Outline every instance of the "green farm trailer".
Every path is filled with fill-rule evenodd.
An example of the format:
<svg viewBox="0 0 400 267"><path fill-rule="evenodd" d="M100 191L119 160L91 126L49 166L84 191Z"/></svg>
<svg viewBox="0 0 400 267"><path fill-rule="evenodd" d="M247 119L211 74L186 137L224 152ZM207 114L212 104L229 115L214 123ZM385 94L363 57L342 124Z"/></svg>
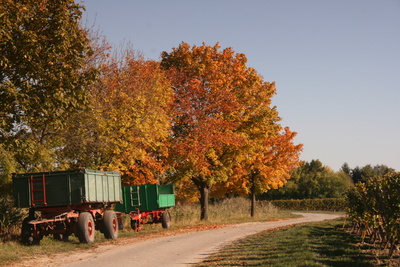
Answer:
<svg viewBox="0 0 400 267"><path fill-rule="evenodd" d="M172 184L165 185L151 184L147 184L145 185L123 187L123 203L118 203L114 206L116 211L128 214L131 219L131 227L136 231L140 231L142 224L151 223L162 223L163 228L170 228L170 214L167 209L171 207L175 206L175 199L174 188Z"/></svg>
<svg viewBox="0 0 400 267"><path fill-rule="evenodd" d="M131 227L138 232L142 223L162 223L163 228L170 228L170 215L167 209L175 205L175 197L173 185L162 185L150 184L146 185L121 187L121 175L117 172L98 171L87 169L79 169L77 170L18 174L13 174L13 192L14 206L20 208L29 208L29 215L23 221L22 226L21 239L24 244L39 244L43 236L53 235L53 238L66 241L73 234L78 237L81 243L93 243L95 238L95 230L99 230L107 239L116 239L118 235L118 230L122 228L122 213L128 214L131 219Z"/></svg>
<svg viewBox="0 0 400 267"><path fill-rule="evenodd" d="M121 182L121 175L117 172L110 172L85 169L78 170L17 174L13 174L13 192L14 206L21 208L29 208L29 216L23 220L21 238L23 243L30 244L38 244L43 237L52 234L56 239L67 240L71 234L75 234L82 243L93 243L95 236L95 229L100 230L106 238L117 239L119 225L122 221L120 216L112 209L113 205L123 201Z"/></svg>

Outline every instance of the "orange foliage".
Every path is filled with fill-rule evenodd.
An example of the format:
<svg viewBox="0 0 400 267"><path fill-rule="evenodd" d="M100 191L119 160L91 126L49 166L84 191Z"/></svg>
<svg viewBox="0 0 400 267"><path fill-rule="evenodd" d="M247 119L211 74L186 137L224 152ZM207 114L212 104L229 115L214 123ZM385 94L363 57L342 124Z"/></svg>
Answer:
<svg viewBox="0 0 400 267"><path fill-rule="evenodd" d="M176 182L175 187L176 201L181 204L198 202L200 197L198 188L196 188L194 184L190 179L186 178Z"/></svg>
<svg viewBox="0 0 400 267"><path fill-rule="evenodd" d="M187 43L183 43L170 53L163 52L162 66L168 70L168 74L175 92L173 108L172 126L173 132L171 151L174 163L181 177L188 177L197 179L206 186L212 186L214 181L227 179L226 171L230 158L224 157L226 146L239 146L244 139L234 131L239 125L238 118L241 108L237 98L241 87L244 82L247 69L245 67L246 60L243 54L236 54L229 48L219 51L219 44L212 47L204 45L199 47L194 46L191 48Z"/></svg>
<svg viewBox="0 0 400 267"><path fill-rule="evenodd" d="M182 43L170 53L163 52L161 65L166 70L174 90L174 98L172 120L171 156L175 179L192 180L201 193L202 213L207 201L209 190L214 186L213 196L220 196L230 194L240 194L247 195L254 186L261 192L281 186L285 183L289 172L297 164L301 145L293 145L294 133L287 128L282 132L281 126L277 123L280 119L275 107L271 107L272 98L276 91L275 84L266 82L255 70L246 66L247 60L244 54L235 53L230 47L220 51L219 43L212 47L204 44L199 47Z"/></svg>

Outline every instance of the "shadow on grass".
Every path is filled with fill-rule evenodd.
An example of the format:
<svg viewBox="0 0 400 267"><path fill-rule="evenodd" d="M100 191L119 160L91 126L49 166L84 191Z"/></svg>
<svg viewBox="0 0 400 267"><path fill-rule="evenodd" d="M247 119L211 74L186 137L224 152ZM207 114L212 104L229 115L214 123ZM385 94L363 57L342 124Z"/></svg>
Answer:
<svg viewBox="0 0 400 267"><path fill-rule="evenodd" d="M327 266L338 267L346 266L365 267L374 265L370 263L372 257L364 254L363 254L361 249L354 245L359 242L355 237L345 232L337 230L331 225L326 226L312 227L309 232L310 238L310 249L319 255L317 261Z"/></svg>
<svg viewBox="0 0 400 267"><path fill-rule="evenodd" d="M374 266L369 262L370 258L362 254L362 250L354 245L357 241L350 235L344 232L336 231L334 224L327 222L322 223L292 226L276 231L265 231L234 243L226 247L219 252L213 255L198 265L199 266L283 266L288 267L292 266L301 267L324 266L341 267L345 266L366 267L370 267Z"/></svg>

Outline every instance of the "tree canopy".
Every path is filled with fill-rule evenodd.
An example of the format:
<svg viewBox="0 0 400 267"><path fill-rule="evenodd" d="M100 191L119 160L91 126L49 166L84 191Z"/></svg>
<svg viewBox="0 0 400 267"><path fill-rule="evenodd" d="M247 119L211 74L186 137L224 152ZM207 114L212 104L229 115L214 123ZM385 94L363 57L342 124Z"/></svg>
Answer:
<svg viewBox="0 0 400 267"><path fill-rule="evenodd" d="M167 138L169 134L170 125L168 113L172 95L171 89L158 63L153 61L147 60L130 49L126 49L123 59L113 57L100 67L100 80L90 88L90 108L76 115L71 119L65 135L67 144L64 150L64 157L69 159L71 166L83 166L108 170L119 170L123 176L123 182L127 185L151 183L157 183L164 171L164 164L167 153Z"/></svg>
<svg viewBox="0 0 400 267"><path fill-rule="evenodd" d="M239 125L239 117L241 113L241 107L238 101L239 93L243 87L248 70L245 66L246 60L243 54L236 54L229 48L220 51L220 45L210 46L204 45L191 47L185 43L181 43L178 48L174 48L171 53L163 52L161 64L166 69L174 91L174 98L172 119L171 155L174 167L176 171L173 175L174 179L191 179L201 192L202 218L207 220L208 214L208 194L211 187L218 181L226 181L231 173L232 157L228 148L232 146L239 146L243 138L234 131Z"/></svg>
<svg viewBox="0 0 400 267"><path fill-rule="evenodd" d="M83 7L70 0L51 1L43 0L4 0L0 5L0 99L0 139L4 144L6 151L14 151L18 169L28 171L46 170L53 168L56 158L55 149L63 144L56 137L65 124L66 118L86 104L87 94L85 88L95 80L97 71L92 68L87 68L86 60L92 53L87 33L80 25Z"/></svg>
<svg viewBox="0 0 400 267"><path fill-rule="evenodd" d="M395 169L389 167L385 165L377 165L373 166L370 164L368 164L363 167L356 166L355 168L351 169L347 163L344 163L341 168L342 172L343 171L351 177L354 183L363 182L363 183L367 182L370 178L377 177L382 177L388 174L392 174L396 173Z"/></svg>
<svg viewBox="0 0 400 267"><path fill-rule="evenodd" d="M287 138L286 143L295 136L286 128L286 134L279 136L280 126L276 124L279 118L275 108L271 107L271 99L275 92L274 84L264 82L261 76L252 68L246 66L247 60L244 54L236 53L230 48L220 50L219 44L212 46L191 46L183 42L169 53L163 51L161 65L166 69L174 91L174 101L173 105L171 149L173 165L176 171L172 174L175 179L191 179L200 191L200 200L202 208L201 219L207 219L207 207L209 190L217 183L225 183L234 174L234 170L242 166L244 170L251 165L260 173L257 177L269 177L269 183L273 184L272 180L281 178L286 171L292 167L289 161L281 161L279 168L277 153L282 160L284 154L277 151L286 145L283 139ZM237 163L245 161L249 164L245 167ZM298 156L296 151L293 160ZM259 180L261 185L266 182ZM272 169L279 169L273 173ZM274 157L276 162L271 163Z"/></svg>
<svg viewBox="0 0 400 267"><path fill-rule="evenodd" d="M324 166L322 162L318 160L313 160L309 162L303 161L300 166L295 169L291 172L291 178L285 186L277 190L273 190L265 194L264 197L271 199L297 199L320 198L336 198L343 197L347 190L353 186L353 183L350 177L344 171L336 172L326 166Z"/></svg>

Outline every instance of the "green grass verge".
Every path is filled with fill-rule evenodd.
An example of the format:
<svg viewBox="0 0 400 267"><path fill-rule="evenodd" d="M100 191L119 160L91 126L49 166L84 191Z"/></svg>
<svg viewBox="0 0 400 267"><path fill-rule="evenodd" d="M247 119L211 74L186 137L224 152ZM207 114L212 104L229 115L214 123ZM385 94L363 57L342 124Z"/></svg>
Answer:
<svg viewBox="0 0 400 267"><path fill-rule="evenodd" d="M320 266L360 266L375 266L369 262L370 258L362 253L361 249L353 245L357 242L353 236L336 229L343 224L343 219L314 223L291 226L283 228L278 231L274 230L267 231L245 238L225 247L219 252L211 256L196 266L272 266L281 267Z"/></svg>

